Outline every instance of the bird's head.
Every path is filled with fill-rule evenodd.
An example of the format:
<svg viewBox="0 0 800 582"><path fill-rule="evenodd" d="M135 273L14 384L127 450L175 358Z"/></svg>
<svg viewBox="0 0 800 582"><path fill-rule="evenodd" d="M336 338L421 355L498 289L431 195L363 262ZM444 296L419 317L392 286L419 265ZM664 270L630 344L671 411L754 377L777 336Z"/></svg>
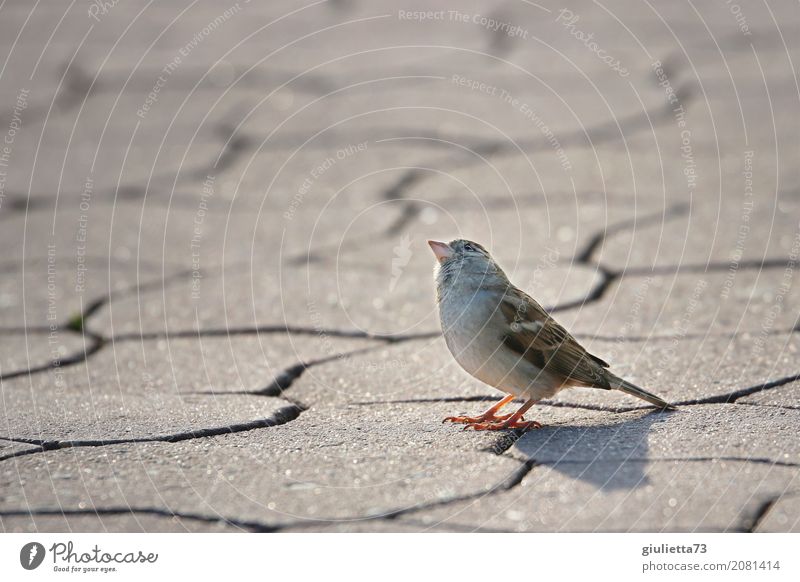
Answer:
<svg viewBox="0 0 800 582"><path fill-rule="evenodd" d="M478 243L464 239L457 239L447 243L430 240L428 242L438 262L437 278L444 284L459 279L465 283L474 282L492 283L488 279L498 276L505 280L505 275L486 249Z"/></svg>

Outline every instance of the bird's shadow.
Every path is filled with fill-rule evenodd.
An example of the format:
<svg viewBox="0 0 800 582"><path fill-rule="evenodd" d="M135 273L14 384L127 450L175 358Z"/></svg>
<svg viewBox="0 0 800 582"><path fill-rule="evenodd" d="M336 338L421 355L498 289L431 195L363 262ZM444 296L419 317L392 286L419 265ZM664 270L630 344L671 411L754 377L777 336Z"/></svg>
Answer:
<svg viewBox="0 0 800 582"><path fill-rule="evenodd" d="M514 444L516 450L537 463L551 468L572 479L587 482L602 490L636 489L649 483L645 471L649 459L648 436L653 425L666 420L675 412L652 411L635 418L598 425L552 425L524 434Z"/></svg>

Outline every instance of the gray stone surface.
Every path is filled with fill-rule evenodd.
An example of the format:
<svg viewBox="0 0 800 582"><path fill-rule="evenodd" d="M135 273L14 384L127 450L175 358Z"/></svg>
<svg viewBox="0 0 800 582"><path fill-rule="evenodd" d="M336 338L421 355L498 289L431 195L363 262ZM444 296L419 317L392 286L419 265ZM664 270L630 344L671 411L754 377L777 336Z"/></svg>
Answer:
<svg viewBox="0 0 800 582"><path fill-rule="evenodd" d="M372 531L796 531L800 457L798 372L798 169L797 4L741 5L741 20L726 3L599 3L449 2L442 19L420 21L400 13L433 9L421 0L402 3L339 1L301 7L292 2L156 3L134 0L105 7L5 3L0 11L0 44L7 56L0 71L0 519L0 531ZM447 415L481 413L502 395L457 367L439 334L427 240L462 236L485 243L511 277L619 374L682 406L662 415L625 394L583 389L566 390L527 414L545 427L529 433L475 433L440 421ZM587 35L619 65L606 63L577 34ZM494 32L474 19L477 14L509 25Z"/></svg>

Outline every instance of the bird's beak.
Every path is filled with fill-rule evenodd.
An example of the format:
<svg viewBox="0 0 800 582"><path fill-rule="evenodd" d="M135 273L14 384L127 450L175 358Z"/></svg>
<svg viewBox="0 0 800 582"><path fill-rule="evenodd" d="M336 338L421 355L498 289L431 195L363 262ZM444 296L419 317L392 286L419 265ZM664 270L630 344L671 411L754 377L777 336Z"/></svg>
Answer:
<svg viewBox="0 0 800 582"><path fill-rule="evenodd" d="M429 240L427 241L440 264L453 255L453 251L451 247L446 243L441 242L437 241Z"/></svg>

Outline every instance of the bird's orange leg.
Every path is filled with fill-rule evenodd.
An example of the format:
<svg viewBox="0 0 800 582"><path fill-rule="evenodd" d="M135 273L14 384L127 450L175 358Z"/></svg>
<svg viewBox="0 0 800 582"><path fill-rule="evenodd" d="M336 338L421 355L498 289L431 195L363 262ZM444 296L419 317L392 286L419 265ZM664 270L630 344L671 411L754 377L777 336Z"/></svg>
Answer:
<svg viewBox="0 0 800 582"><path fill-rule="evenodd" d="M524 413L534 405L537 400L531 399L524 404L514 413L507 418L495 421L470 423L464 429L472 428L475 430L494 430L517 429L525 430L542 428L541 424L535 421L525 421L523 417Z"/></svg>
<svg viewBox="0 0 800 582"><path fill-rule="evenodd" d="M480 423L505 420L511 418L511 414L508 415L496 416L496 414L500 409L513 400L514 396L512 395L508 395L494 405L481 415L477 417L461 416L453 416L445 418L443 422L449 422L466 424L470 425L476 423Z"/></svg>

